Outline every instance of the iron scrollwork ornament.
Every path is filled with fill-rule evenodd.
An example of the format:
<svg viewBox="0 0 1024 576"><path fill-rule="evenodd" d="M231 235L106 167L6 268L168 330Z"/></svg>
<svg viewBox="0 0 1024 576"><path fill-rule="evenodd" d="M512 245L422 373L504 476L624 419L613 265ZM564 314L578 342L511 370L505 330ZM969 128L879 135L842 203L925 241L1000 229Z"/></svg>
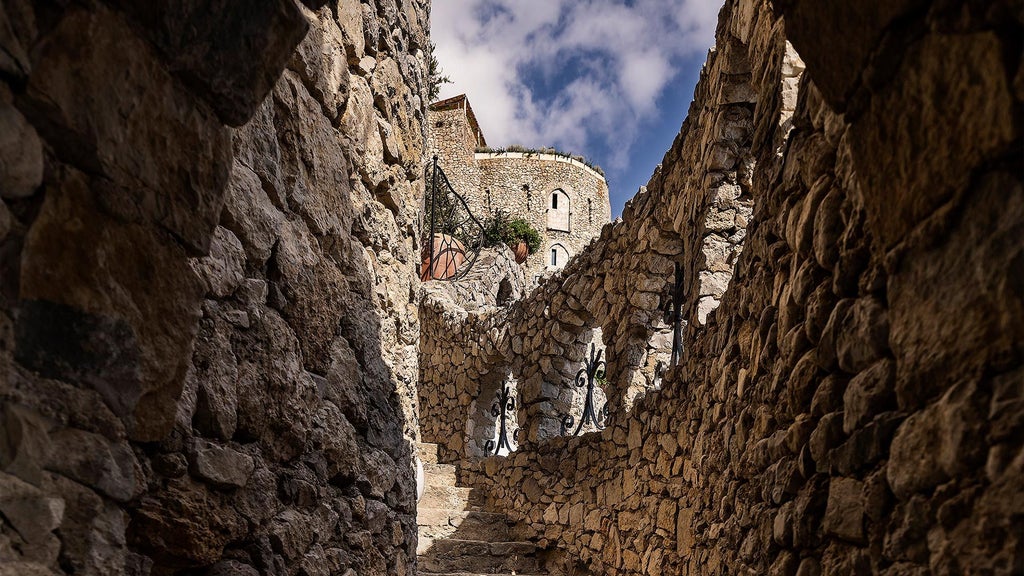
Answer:
<svg viewBox="0 0 1024 576"><path fill-rule="evenodd" d="M598 430L604 430L611 420L607 401L598 412L594 407L594 391L597 380L604 380L606 373L606 364L602 358L604 350L596 350L596 345L592 343L589 356L584 365L577 373L575 379L575 385L579 388L586 387L586 395L580 422L572 433L573 436L578 436L588 422ZM574 417L570 414L563 417L561 421L561 434L566 435L573 427L575 423Z"/></svg>
<svg viewBox="0 0 1024 576"><path fill-rule="evenodd" d="M508 415L515 412L516 404L515 398L511 394L511 390L510 386L506 385L495 393L495 401L491 407L490 413L499 423L499 432L497 443L493 440L488 440L485 444L485 453L489 455L493 454L497 456L503 448L506 454L515 451L509 440L509 435L507 421ZM511 433L511 437L515 440L518 433L518 429Z"/></svg>
<svg viewBox="0 0 1024 576"><path fill-rule="evenodd" d="M456 191L439 165L438 159L435 155L432 162L427 168L425 178L427 188L425 196L424 217L422 230L423 250L420 274L422 281L439 280L458 280L464 277L476 261L484 241L483 225L472 213L466 200Z"/></svg>

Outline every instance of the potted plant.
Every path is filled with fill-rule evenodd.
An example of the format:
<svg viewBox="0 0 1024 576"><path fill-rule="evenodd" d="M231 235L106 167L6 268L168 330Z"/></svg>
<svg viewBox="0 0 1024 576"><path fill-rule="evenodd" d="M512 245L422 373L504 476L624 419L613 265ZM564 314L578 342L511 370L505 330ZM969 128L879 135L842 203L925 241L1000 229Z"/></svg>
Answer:
<svg viewBox="0 0 1024 576"><path fill-rule="evenodd" d="M510 218L508 214L500 210L484 222L484 246L494 246L502 243L507 245L513 251L517 263L523 263L529 255L539 251L542 242L540 234L525 220L521 218Z"/></svg>

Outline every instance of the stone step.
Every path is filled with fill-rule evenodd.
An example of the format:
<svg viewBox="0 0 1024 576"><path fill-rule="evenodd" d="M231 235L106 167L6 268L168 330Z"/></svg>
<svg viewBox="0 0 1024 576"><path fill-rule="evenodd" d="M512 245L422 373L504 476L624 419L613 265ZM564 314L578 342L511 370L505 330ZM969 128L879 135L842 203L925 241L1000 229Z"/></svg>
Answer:
<svg viewBox="0 0 1024 576"><path fill-rule="evenodd" d="M426 485L455 486L457 482L456 475L456 469L454 465L448 464L424 463L424 477Z"/></svg>
<svg viewBox="0 0 1024 576"><path fill-rule="evenodd" d="M518 574L539 572L539 563L536 555L537 549L534 544L526 542L486 542L448 538L421 542L418 551L423 550L418 556L418 563L421 572L445 573L458 572L493 574L514 571Z"/></svg>
<svg viewBox="0 0 1024 576"><path fill-rule="evenodd" d="M427 484L422 497L418 504L418 508L431 508L448 509L455 511L479 510L483 502L481 498L473 494L473 489L454 486L443 486Z"/></svg>
<svg viewBox="0 0 1024 576"><path fill-rule="evenodd" d="M455 511L448 509L434 509L418 507L419 537L432 539L449 537L454 535L460 539L475 540L490 542L502 542L511 540L510 535L510 528L504 515L478 511Z"/></svg>
<svg viewBox="0 0 1024 576"><path fill-rule="evenodd" d="M510 572L504 572L500 574L495 574L491 573L485 574L481 572L426 572L420 570L416 573L423 576L509 576ZM517 576L552 576L548 574L521 574L517 572Z"/></svg>
<svg viewBox="0 0 1024 576"><path fill-rule="evenodd" d="M429 464L436 464L438 461L438 455L437 444L419 442L417 445L417 453L424 465Z"/></svg>

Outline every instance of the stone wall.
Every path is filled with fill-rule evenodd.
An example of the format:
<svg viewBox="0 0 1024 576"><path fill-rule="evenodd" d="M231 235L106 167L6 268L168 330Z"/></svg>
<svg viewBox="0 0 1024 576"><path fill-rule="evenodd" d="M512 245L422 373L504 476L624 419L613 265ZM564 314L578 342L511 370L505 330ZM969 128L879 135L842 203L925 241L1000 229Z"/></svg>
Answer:
<svg viewBox="0 0 1024 576"><path fill-rule="evenodd" d="M416 437L417 222L423 187L424 50L427 46L428 5L420 0L313 2L271 0L198 7L162 2L10 2L0 8L0 374L0 574L413 574L416 535L415 489L410 442Z"/></svg>
<svg viewBox="0 0 1024 576"><path fill-rule="evenodd" d="M484 456L484 443L494 435L495 419L488 416L496 392L512 375L500 352L504 336L503 330L489 326L493 318L506 312L509 305L522 297L526 283L522 269L507 246L485 249L465 277L457 281L431 281L421 285L420 317L421 321L419 401L421 440L437 444L441 462L454 462L464 457Z"/></svg>
<svg viewBox="0 0 1024 576"><path fill-rule="evenodd" d="M686 332L684 360L665 374L660 391L649 391L602 433L530 443L512 456L463 463L462 481L486 490L489 504L528 526L540 544L564 552L568 566L603 574L839 574L1020 573L1024 566L1024 442L1024 201L1021 126L1024 74L1019 55L1021 20L1008 1L958 7L938 2L863 2L837 8L810 1L767 3L731 0L723 8L717 36L681 134L647 187L617 225L604 229L604 242L619 231L654 264L662 253L686 266ZM556 317L567 305L577 317L643 327L671 274L667 267L651 271L649 290L628 295L612 280L591 283L577 300L561 300L574 283L572 265L523 303ZM605 327L614 389L624 389L620 342L645 338ZM576 258L578 263L615 261L622 247L600 241ZM724 279L708 266L708 255L729 253ZM722 206L735 206L731 228L718 223ZM645 208L650 198L672 210ZM601 311L628 301L613 315Z"/></svg>
<svg viewBox="0 0 1024 576"><path fill-rule="evenodd" d="M475 152L479 141L473 112L464 96L432 104L428 112L428 155L437 155L441 166L457 192L465 197L472 213L482 220L501 210L513 217L523 218L541 234L543 240L540 250L530 256L524 265L528 279L532 280L565 266L567 260L558 261L557 266L551 266L551 248L556 245L563 247L571 258L599 235L603 226L609 222L611 214L607 184L603 176L579 161L554 154L505 152ZM568 210L561 206L567 225L549 228L552 194L557 189L564 193L563 202L568 201Z"/></svg>
<svg viewBox="0 0 1024 576"><path fill-rule="evenodd" d="M585 358L594 329L600 329L608 367L607 395L610 409L619 417L626 415L637 397L658 385L659 373L671 354L671 309L675 267L681 266L684 278L680 316L685 324L701 325L725 290L744 241L753 203L751 198L755 109L771 121L769 134L776 145L783 138L796 101L795 79L803 64L779 36L779 56L769 72L753 72L743 43L723 42L704 71L690 115L670 151L648 185L626 204L621 221L604 225L598 238L559 272L501 314L475 310L424 318L424 332L467 333L466 340L494 331L494 349L478 360L477 373L496 363L508 368L521 384L518 421L525 428L521 439L534 443L560 434L561 420L578 406L580 392L572 383ZM457 341L440 340L423 351L441 357L467 350ZM465 153L452 169L479 178ZM443 428L434 440L443 446L459 435ZM422 385L430 386L432 368L425 365L421 372ZM444 126L460 125L446 116L465 111L444 111ZM754 79L770 97L759 99ZM692 162L691 158L707 158L707 162Z"/></svg>

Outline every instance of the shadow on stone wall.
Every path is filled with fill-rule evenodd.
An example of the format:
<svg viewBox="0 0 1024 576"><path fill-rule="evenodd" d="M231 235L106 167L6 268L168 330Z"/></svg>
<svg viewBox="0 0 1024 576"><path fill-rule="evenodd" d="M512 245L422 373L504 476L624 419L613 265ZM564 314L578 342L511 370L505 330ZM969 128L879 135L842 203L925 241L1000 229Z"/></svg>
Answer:
<svg viewBox="0 0 1024 576"><path fill-rule="evenodd" d="M411 572L415 553L415 488L410 441L415 440L417 316L413 305L418 255L414 233L422 192L422 48L426 47L425 14L417 9L394 11L343 0L313 11L287 0L268 0L195 12L156 5L9 3L0 12L0 46L15 62L0 58L0 250L3 254L0 461L0 563L17 573L136 574L312 573L375 574Z"/></svg>

